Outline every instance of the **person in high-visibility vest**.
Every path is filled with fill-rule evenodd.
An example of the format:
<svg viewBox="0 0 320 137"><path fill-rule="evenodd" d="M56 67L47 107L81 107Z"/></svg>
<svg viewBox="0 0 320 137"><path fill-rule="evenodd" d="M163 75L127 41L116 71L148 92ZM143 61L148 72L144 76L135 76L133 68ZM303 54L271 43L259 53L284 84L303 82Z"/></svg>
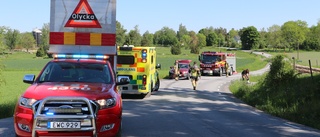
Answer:
<svg viewBox="0 0 320 137"><path fill-rule="evenodd" d="M180 80L179 79L179 65L178 60L176 60L174 66L174 76L176 81Z"/></svg>
<svg viewBox="0 0 320 137"><path fill-rule="evenodd" d="M192 84L194 90L196 90L198 79L199 81L200 74L200 70L196 62L194 62L193 66L191 66L189 71L190 73L190 77Z"/></svg>
<svg viewBox="0 0 320 137"><path fill-rule="evenodd" d="M229 74L228 72L229 68L229 64L226 60L225 64L225 68L226 76L227 78ZM232 73L231 71L230 73Z"/></svg>

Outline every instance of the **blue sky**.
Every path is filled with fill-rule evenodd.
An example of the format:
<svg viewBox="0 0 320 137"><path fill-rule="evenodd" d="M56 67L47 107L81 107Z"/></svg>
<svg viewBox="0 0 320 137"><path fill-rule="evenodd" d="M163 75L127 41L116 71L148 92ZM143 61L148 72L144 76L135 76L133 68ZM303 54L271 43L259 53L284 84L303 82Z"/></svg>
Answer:
<svg viewBox="0 0 320 137"><path fill-rule="evenodd" d="M137 25L142 35L146 30L152 33L161 29L166 26L177 31L180 24L184 25L188 30L192 30L198 32L200 29L212 26L212 27L216 28L220 27L227 28L228 32L231 28L238 29L249 26L254 26L259 30L263 28L267 28L275 24L280 25L288 21L302 20L307 22L309 26L316 25L320 18L320 0L117 0L117 20L123 25L126 30L131 30ZM0 5L0 11L1 15L0 20L0 26L7 26L12 29L16 29L22 32L30 32L35 28L42 28L44 23L49 23L50 17L50 0L4 0Z"/></svg>

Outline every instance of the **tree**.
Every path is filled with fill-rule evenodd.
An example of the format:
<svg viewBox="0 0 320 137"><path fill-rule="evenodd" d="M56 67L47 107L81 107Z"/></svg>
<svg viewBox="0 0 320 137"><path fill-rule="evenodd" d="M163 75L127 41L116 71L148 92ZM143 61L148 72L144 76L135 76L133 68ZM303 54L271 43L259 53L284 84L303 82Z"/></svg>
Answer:
<svg viewBox="0 0 320 137"><path fill-rule="evenodd" d="M5 80L3 76L2 75L3 70L5 67L2 62L2 56L3 56L1 52L4 52L5 48L5 46L4 42L3 42L5 38L4 39L6 31L8 28L3 26L1 26L0 29L0 87L1 85L1 84L5 82Z"/></svg>
<svg viewBox="0 0 320 137"><path fill-rule="evenodd" d="M186 48L186 49L189 48L190 48L191 41L191 37L187 34L186 34L182 36L180 41L181 45L182 46Z"/></svg>
<svg viewBox="0 0 320 137"><path fill-rule="evenodd" d="M257 30L254 26L249 26L249 27L241 29L239 33L240 33L240 37L242 45L242 49L247 50L255 49L258 48L259 40L260 36L258 31Z"/></svg>
<svg viewBox="0 0 320 137"><path fill-rule="evenodd" d="M211 26L212 27L207 28L209 27L205 28L204 28L200 30L199 31L198 33L204 34L207 38L208 36L208 35L215 32L213 27ZM209 46L210 46L210 45L206 45ZM211 45L211 46L212 46L213 45Z"/></svg>
<svg viewBox="0 0 320 137"><path fill-rule="evenodd" d="M306 39L301 46L301 49L309 50L313 50L320 51L320 23L318 23L317 26L313 26L309 29L311 30L306 34Z"/></svg>
<svg viewBox="0 0 320 137"><path fill-rule="evenodd" d="M10 50L13 50L15 47L18 41L19 31L17 30L8 29L5 36L5 40L6 44Z"/></svg>
<svg viewBox="0 0 320 137"><path fill-rule="evenodd" d="M141 43L141 40L142 38L139 30L137 24L134 28L134 30L130 30L130 32L129 32L127 37L126 38L126 44L131 45L139 45L140 47Z"/></svg>
<svg viewBox="0 0 320 137"><path fill-rule="evenodd" d="M198 40L198 47L201 48L206 46L207 45L206 42L206 36L203 34L199 33L197 34Z"/></svg>
<svg viewBox="0 0 320 137"><path fill-rule="evenodd" d="M155 40L154 42L159 45L166 46L172 46L178 44L179 44L176 32L172 29L167 27L164 27L160 30L155 32L155 37L154 35Z"/></svg>
<svg viewBox="0 0 320 137"><path fill-rule="evenodd" d="M119 46L121 46L125 44L126 36L126 31L128 30L124 29L124 28L121 24L120 22L116 21L116 44Z"/></svg>
<svg viewBox="0 0 320 137"><path fill-rule="evenodd" d="M149 46L153 45L153 34L149 33L149 31L147 31L143 34L141 42L141 46Z"/></svg>
<svg viewBox="0 0 320 137"><path fill-rule="evenodd" d="M305 34L306 34L308 30L307 25L307 23L299 20L297 21L290 21L286 22L281 26L282 36L287 44L290 46L289 49L294 49L295 47L297 51L299 50L299 46L305 39ZM299 59L299 57L296 58Z"/></svg>
<svg viewBox="0 0 320 137"><path fill-rule="evenodd" d="M44 50L46 54L50 57L52 55L48 55L47 51L49 50L49 37L50 29L50 25L49 23L45 23L42 27L41 32L41 36L39 46L43 47Z"/></svg>
<svg viewBox="0 0 320 137"><path fill-rule="evenodd" d="M180 55L181 53L181 49L179 44L177 44L172 46L171 47L171 51L170 49L171 53L171 54L176 55Z"/></svg>
<svg viewBox="0 0 320 137"><path fill-rule="evenodd" d="M217 44L219 40L218 41L218 37L216 33L214 32L213 32L209 34L208 35L206 38L207 47L208 46L213 46Z"/></svg>
<svg viewBox="0 0 320 137"><path fill-rule="evenodd" d="M6 49L5 42L5 36L8 29L8 27L2 26L0 26L0 51L2 52Z"/></svg>
<svg viewBox="0 0 320 137"><path fill-rule="evenodd" d="M263 28L262 28L259 33L260 35L259 41L258 44L258 48L261 49L265 49L263 48L267 47L267 39L268 35L267 31Z"/></svg>
<svg viewBox="0 0 320 137"><path fill-rule="evenodd" d="M199 54L200 48L198 44L199 42L198 38L195 32L194 31L190 31L189 34L191 39L190 48L191 49L190 53L192 53Z"/></svg>
<svg viewBox="0 0 320 137"><path fill-rule="evenodd" d="M19 43L23 48L27 49L27 53L29 50L29 49L33 48L35 44L35 42L36 42L31 33L22 33L20 38Z"/></svg>
<svg viewBox="0 0 320 137"><path fill-rule="evenodd" d="M281 27L278 25L274 25L268 28L268 35L267 40L269 45L273 48L285 48L285 47L282 43L281 31Z"/></svg>
<svg viewBox="0 0 320 137"><path fill-rule="evenodd" d="M185 35L188 35L188 31L185 26L184 27L181 23L179 26L179 29L177 33L177 37L180 42L181 42L181 38Z"/></svg>

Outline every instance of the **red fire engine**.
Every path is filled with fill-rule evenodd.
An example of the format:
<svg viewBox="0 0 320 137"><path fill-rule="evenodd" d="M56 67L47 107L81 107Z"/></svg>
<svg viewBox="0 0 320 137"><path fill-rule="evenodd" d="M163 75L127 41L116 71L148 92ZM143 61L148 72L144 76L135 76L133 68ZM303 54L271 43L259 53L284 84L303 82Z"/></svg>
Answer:
<svg viewBox="0 0 320 137"><path fill-rule="evenodd" d="M217 74L220 76L224 75L222 74L227 74L231 75L236 72L236 61L235 54L230 53L226 53L210 51L204 51L199 55L200 67L201 75L213 75ZM226 61L229 65L227 71L226 71L225 67Z"/></svg>

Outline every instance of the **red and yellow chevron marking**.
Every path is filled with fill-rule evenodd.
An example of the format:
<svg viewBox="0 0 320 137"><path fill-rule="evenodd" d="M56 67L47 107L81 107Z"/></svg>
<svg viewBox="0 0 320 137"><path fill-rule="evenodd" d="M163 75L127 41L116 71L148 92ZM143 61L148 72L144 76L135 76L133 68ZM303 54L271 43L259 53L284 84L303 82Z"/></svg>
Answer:
<svg viewBox="0 0 320 137"><path fill-rule="evenodd" d="M101 46L115 46L116 40L116 36L115 34L103 33L82 33L76 32L78 33L70 32L50 32L50 44L61 45L82 45Z"/></svg>

